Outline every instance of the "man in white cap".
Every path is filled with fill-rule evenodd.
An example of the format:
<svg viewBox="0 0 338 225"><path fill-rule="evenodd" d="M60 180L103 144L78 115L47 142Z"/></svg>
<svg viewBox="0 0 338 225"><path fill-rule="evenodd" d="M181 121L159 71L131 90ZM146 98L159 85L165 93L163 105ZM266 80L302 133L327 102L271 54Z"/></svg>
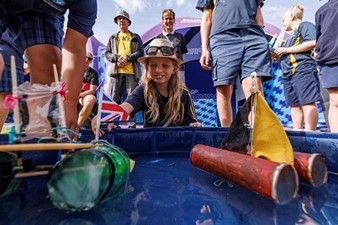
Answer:
<svg viewBox="0 0 338 225"><path fill-rule="evenodd" d="M141 68L140 63L136 60L144 55L143 43L139 35L130 31L129 28L132 22L131 21L128 13L123 10L119 10L114 17L114 21L118 26L120 30L109 38L106 49L105 56L108 61L117 65L117 69L115 73L110 73L111 85L111 96L114 101L119 104L124 93L126 97L131 94L133 90L137 87L139 80L141 76Z"/></svg>

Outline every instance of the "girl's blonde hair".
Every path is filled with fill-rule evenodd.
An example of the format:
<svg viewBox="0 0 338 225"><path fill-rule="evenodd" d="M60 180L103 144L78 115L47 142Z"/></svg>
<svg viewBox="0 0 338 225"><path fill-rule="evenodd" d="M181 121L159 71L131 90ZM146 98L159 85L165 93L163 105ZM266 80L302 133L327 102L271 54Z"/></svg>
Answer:
<svg viewBox="0 0 338 225"><path fill-rule="evenodd" d="M192 103L190 109L185 109L184 105L181 101L181 93L185 90L190 94L188 88L184 84L181 79L178 73L179 71L177 63L172 60L173 64L176 64L177 68L174 72L169 81L168 88L168 101L164 108L165 112L167 112L163 121L159 121L160 115L160 111L158 101L160 95L156 88L156 84L151 78L151 76L148 70L149 58L145 65L145 74L141 77L142 84L144 87L144 93L145 103L148 109L145 113L149 115L150 121L148 122L155 124L159 122L164 123L164 126L168 126L172 123L178 125L182 123L184 119L185 110L192 110L190 115L195 115L195 111Z"/></svg>
<svg viewBox="0 0 338 225"><path fill-rule="evenodd" d="M303 20L304 8L302 5L295 5L297 6L292 6L291 5L290 10L293 15L295 15L296 18L300 20Z"/></svg>

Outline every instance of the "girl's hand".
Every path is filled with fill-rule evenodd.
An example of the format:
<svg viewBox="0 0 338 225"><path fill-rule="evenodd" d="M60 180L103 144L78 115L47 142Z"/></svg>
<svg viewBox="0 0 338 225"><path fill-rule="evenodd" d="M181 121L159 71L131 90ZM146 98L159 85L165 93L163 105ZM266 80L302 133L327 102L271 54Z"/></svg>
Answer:
<svg viewBox="0 0 338 225"><path fill-rule="evenodd" d="M274 61L279 61L280 57L274 50L270 50L271 59Z"/></svg>
<svg viewBox="0 0 338 225"><path fill-rule="evenodd" d="M276 48L274 51L279 57L285 54L290 54L289 49L290 48L284 47L278 47L280 48Z"/></svg>

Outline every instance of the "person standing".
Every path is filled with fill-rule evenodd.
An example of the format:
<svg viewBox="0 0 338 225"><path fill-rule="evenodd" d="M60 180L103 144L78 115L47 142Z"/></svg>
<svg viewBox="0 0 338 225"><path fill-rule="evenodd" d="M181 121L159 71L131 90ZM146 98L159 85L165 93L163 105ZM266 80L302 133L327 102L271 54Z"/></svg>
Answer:
<svg viewBox="0 0 338 225"><path fill-rule="evenodd" d="M157 35L156 38L165 38L173 43L173 44L177 58L181 59L184 62L184 56L188 51L186 41L184 36L180 33L174 31L175 17L175 12L171 9L164 9L162 12L162 24L163 32ZM185 82L185 68L184 63L180 66L179 72L182 80L184 84Z"/></svg>
<svg viewBox="0 0 338 225"><path fill-rule="evenodd" d="M257 83L258 88L262 91L262 80L271 79L271 61L267 39L263 30L264 22L261 9L262 0L240 0L232 1L220 0L216 2L213 0L198 0L196 8L203 12L201 24L201 37L202 51L200 59L201 67L207 70L212 70L212 78L216 89L217 107L221 126L225 127L229 127L232 122L232 117L231 98L233 90L233 86L238 78L240 79L246 100L251 94L250 89ZM250 77L253 72L258 73L255 78Z"/></svg>
<svg viewBox="0 0 338 225"><path fill-rule="evenodd" d="M338 34L337 26L338 16L338 0L330 0L318 9L315 16L316 28L316 38L317 42L315 50L317 53L316 60L320 68L320 79L321 79L323 88L327 89L329 96L329 110L328 115L329 127L331 132L338 132L338 64L338 42L337 38Z"/></svg>
<svg viewBox="0 0 338 225"><path fill-rule="evenodd" d="M320 100L320 83L319 83L317 67L314 58L314 50L316 43L316 32L315 25L306 21L302 22L304 12L304 8L300 5L293 6L285 12L283 19L283 28L286 31L293 31L283 47L277 47L274 51L280 58L283 75L283 84L285 97L287 105L291 107L291 115L294 129L316 130L318 121L318 111L316 102Z"/></svg>
<svg viewBox="0 0 338 225"><path fill-rule="evenodd" d="M86 69L83 77L83 81L80 96L79 102L81 110L80 111L78 117L78 127L82 127L92 112L95 104L97 101L95 94L98 86L99 84L99 77L98 73L94 69L90 67L90 63L91 64L93 59L93 55L89 52L87 52L86 55L85 65Z"/></svg>
<svg viewBox="0 0 338 225"><path fill-rule="evenodd" d="M129 96L136 87L141 76L141 68L140 63L136 60L144 55L144 50L142 41L139 35L130 31L129 27L132 23L127 12L123 10L119 10L116 14L114 21L118 26L120 30L109 38L105 54L106 59L110 62L117 64L117 74L110 74L111 84L111 94L112 100L119 104L123 95Z"/></svg>
<svg viewBox="0 0 338 225"><path fill-rule="evenodd" d="M77 116L77 105L83 77L84 69L83 63L85 59L87 39L93 34L92 30L97 16L97 4L96 0L25 0L6 0L0 2L0 37L7 29L11 38L24 54L31 72L31 83L44 84L50 85L54 80L53 64L57 66L58 73L66 84L67 91L65 98L64 107L67 112L66 121L67 127L74 131L78 131ZM64 34L64 29L65 15L68 10L68 14L67 27ZM0 65L3 64L0 59Z"/></svg>

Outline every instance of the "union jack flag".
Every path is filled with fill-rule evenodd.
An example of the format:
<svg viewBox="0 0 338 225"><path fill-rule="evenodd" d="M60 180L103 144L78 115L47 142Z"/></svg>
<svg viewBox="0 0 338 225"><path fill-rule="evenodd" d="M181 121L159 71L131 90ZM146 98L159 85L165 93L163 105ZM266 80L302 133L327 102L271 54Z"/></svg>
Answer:
<svg viewBox="0 0 338 225"><path fill-rule="evenodd" d="M100 120L101 122L120 121L129 121L130 118L128 113L121 107L115 102L105 94L103 93L102 103L101 108L101 113Z"/></svg>

